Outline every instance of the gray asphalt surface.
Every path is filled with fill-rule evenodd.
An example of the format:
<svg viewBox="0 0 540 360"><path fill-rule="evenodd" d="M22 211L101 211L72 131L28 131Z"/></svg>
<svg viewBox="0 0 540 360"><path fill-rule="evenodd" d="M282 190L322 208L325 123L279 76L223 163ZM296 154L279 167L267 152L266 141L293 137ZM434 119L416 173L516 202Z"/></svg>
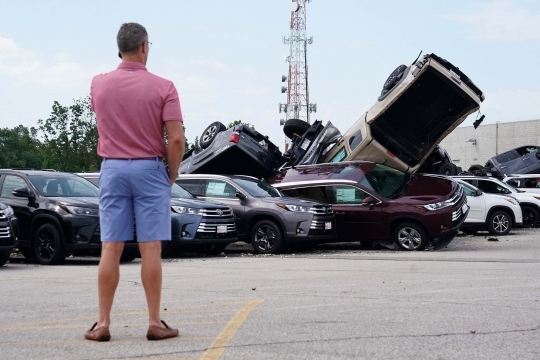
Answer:
<svg viewBox="0 0 540 360"><path fill-rule="evenodd" d="M121 267L122 278L115 300L111 343L85 342L82 333L95 322L97 309L96 292L97 259L73 257L64 266L42 267L16 259L0 270L0 359L139 359L143 358L230 359L540 359L540 229L518 229L508 236L490 242L486 233L480 236L459 236L445 250L410 253L380 249L367 249L355 244L321 246L313 251L272 256L254 256L246 251L249 247L232 245L225 254L215 258L186 257L164 261L163 319L181 330L180 338L151 343L145 339L146 327L145 299L139 276L139 260Z"/></svg>

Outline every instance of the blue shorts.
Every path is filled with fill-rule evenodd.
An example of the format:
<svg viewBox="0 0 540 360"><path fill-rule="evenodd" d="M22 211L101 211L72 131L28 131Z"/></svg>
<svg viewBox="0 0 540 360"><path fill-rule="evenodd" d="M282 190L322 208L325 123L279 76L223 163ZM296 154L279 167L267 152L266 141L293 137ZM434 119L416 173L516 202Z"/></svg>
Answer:
<svg viewBox="0 0 540 360"><path fill-rule="evenodd" d="M145 242L171 239L171 186L166 168L160 158L154 160L120 160L104 159L102 163L99 180L99 211L102 242L120 242L133 240L135 222L137 242Z"/></svg>

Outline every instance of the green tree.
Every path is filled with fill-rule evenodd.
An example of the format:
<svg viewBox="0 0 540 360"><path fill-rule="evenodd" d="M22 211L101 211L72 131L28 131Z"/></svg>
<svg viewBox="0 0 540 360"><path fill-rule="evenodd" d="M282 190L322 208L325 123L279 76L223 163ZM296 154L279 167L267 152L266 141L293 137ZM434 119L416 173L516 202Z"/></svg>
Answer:
<svg viewBox="0 0 540 360"><path fill-rule="evenodd" d="M97 147L98 135L95 115L91 107L90 96L74 101L73 105L66 107L55 101L49 119L38 121L40 132L43 138L43 146L45 157L43 168L53 168L60 171L78 172L93 171L99 170L101 160L96 151Z"/></svg>
<svg viewBox="0 0 540 360"><path fill-rule="evenodd" d="M227 128L231 128L237 125L241 125L242 124L249 127L254 130L255 130L255 127L249 123L245 123L240 120L236 120L230 123L229 124Z"/></svg>
<svg viewBox="0 0 540 360"><path fill-rule="evenodd" d="M28 128L20 124L12 129L4 128L0 128L0 167L5 168L41 168L44 158L43 147L41 143L37 138L37 134L38 130L34 127Z"/></svg>

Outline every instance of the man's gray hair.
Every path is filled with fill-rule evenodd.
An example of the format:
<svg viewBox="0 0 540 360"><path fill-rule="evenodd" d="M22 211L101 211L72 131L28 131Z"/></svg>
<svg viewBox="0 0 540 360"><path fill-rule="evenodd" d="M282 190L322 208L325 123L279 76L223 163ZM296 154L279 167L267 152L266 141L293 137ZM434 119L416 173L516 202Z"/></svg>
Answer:
<svg viewBox="0 0 540 360"><path fill-rule="evenodd" d="M145 41L148 41L148 35L146 29L141 25L137 23L123 23L118 33L117 38L117 42L120 53L125 54L132 54L137 53L139 49Z"/></svg>

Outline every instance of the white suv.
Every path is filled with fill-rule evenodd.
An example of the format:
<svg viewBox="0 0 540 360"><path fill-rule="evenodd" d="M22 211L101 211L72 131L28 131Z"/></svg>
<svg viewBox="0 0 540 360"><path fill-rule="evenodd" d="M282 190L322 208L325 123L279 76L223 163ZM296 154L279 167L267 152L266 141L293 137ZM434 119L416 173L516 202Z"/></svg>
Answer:
<svg viewBox="0 0 540 360"><path fill-rule="evenodd" d="M486 193L504 195L509 195L518 200L522 209L523 217L523 225L530 227L538 226L540 219L540 194L527 193L513 187L508 184L503 182L496 178L492 177L470 176L457 176L453 178L462 180L478 188Z"/></svg>
<svg viewBox="0 0 540 360"><path fill-rule="evenodd" d="M504 178L503 182L507 183L517 189L529 193L535 193L540 195L540 174L522 174L518 175L511 175Z"/></svg>
<svg viewBox="0 0 540 360"><path fill-rule="evenodd" d="M466 234L473 234L483 228L487 229L491 235L505 235L509 233L514 224L518 224L522 223L522 212L518 201L510 196L484 193L479 189L462 180L457 180L464 190L470 210L460 230Z"/></svg>

